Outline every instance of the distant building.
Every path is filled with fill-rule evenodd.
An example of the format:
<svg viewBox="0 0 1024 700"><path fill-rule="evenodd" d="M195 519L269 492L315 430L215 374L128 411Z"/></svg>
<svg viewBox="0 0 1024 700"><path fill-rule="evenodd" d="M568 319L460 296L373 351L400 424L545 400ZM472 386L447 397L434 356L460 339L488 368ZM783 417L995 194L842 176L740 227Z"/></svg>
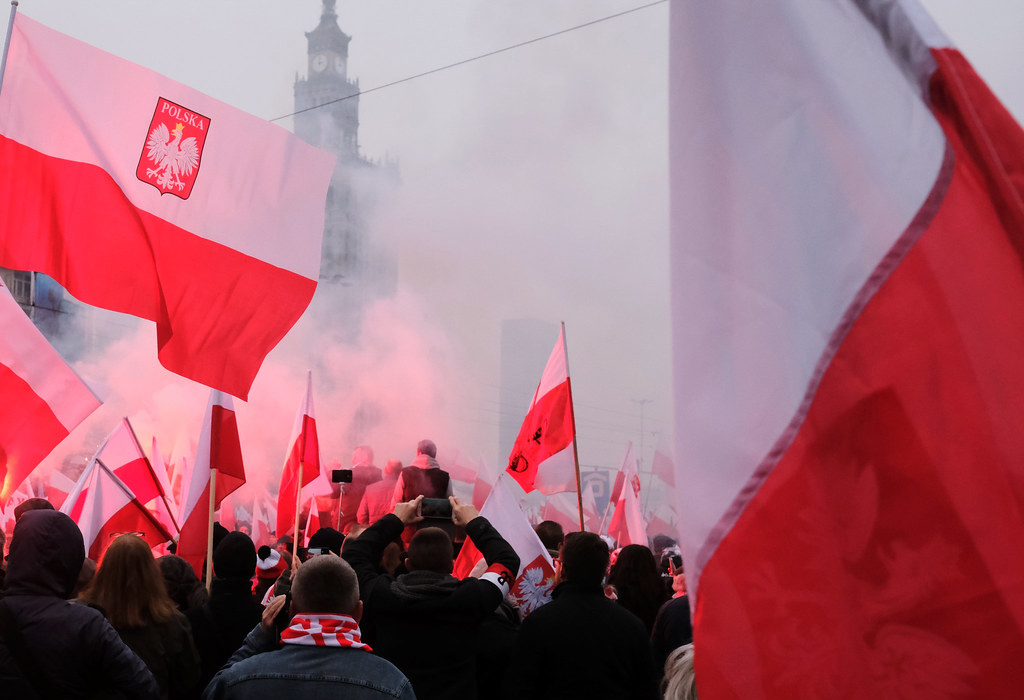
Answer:
<svg viewBox="0 0 1024 700"><path fill-rule="evenodd" d="M307 33L307 76L297 76L294 87L294 133L307 142L335 154L338 159L327 198L320 278L321 282L340 284L354 288L348 297L357 308L376 298L393 295L397 284L397 257L380 252L371 245L366 225L366 216L380 192L379 184L397 182L397 169L393 163L375 163L361 156L359 139L359 83L348 76L349 45L352 39L338 25L335 0L323 0L322 16L316 28Z"/></svg>

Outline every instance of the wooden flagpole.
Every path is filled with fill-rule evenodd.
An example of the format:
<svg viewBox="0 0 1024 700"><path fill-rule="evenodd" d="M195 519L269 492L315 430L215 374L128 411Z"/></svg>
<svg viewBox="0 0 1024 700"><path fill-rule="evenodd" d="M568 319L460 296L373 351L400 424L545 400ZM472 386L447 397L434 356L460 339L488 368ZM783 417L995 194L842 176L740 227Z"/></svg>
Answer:
<svg viewBox="0 0 1024 700"><path fill-rule="evenodd" d="M209 492L210 490L207 542L206 569L205 584L208 591L211 590L213 570L213 538L214 522L216 499L216 481L217 471L216 467L212 467L210 473Z"/></svg>
<svg viewBox="0 0 1024 700"><path fill-rule="evenodd" d="M565 334L565 326L564 321L561 324L561 332L563 344L563 349L566 371L566 380L568 392L569 406L572 425L572 436L578 508L580 531L585 531L582 500L581 479L578 454L577 437L571 383L571 376L569 368L566 337Z"/></svg>
<svg viewBox="0 0 1024 700"><path fill-rule="evenodd" d="M8 27L4 45L2 59L0 59L0 89L2 89L3 79L5 71L9 47L12 35L14 22L18 6L18 0L12 0Z"/></svg>

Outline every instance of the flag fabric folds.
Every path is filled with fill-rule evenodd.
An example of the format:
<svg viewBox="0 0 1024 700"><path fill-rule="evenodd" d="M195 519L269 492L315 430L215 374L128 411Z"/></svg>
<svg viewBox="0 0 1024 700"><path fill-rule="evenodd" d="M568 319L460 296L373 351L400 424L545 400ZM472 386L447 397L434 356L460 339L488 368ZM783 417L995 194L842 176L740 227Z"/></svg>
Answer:
<svg viewBox="0 0 1024 700"><path fill-rule="evenodd" d="M615 539L619 547L634 544L647 546L648 542L640 497L641 488L637 464L631 441L628 445L621 472L622 477L621 486L618 477L616 481L617 498L614 514L609 525L608 534Z"/></svg>
<svg viewBox="0 0 1024 700"><path fill-rule="evenodd" d="M191 473L182 486L182 496L178 520L181 530L176 553L192 566L198 577L202 577L203 562L207 557L208 530L212 525L210 521L210 486L212 470L217 470L214 486L214 509L230 494L245 483L245 476L236 417L232 397L212 389Z"/></svg>
<svg viewBox="0 0 1024 700"><path fill-rule="evenodd" d="M541 379L510 455L507 471L527 493L535 489L547 494L576 490L574 419L563 323L559 337L545 368Z"/></svg>
<svg viewBox="0 0 1024 700"><path fill-rule="evenodd" d="M551 599L555 574L553 561L521 509L507 480L513 478L507 474L501 474L480 512L513 548L520 557L520 568L510 594L525 616ZM466 539L454 564L453 575L464 579L482 559L482 555L471 540Z"/></svg>
<svg viewBox="0 0 1024 700"><path fill-rule="evenodd" d="M0 198L3 208L0 266L45 272L86 303L156 321L159 360L169 370L244 399L263 360L304 311L313 296L318 276L326 194L335 159L278 127L136 65L54 31L18 13L15 20L0 100Z"/></svg>
<svg viewBox="0 0 1024 700"><path fill-rule="evenodd" d="M290 447L282 473L279 487L277 508L276 527L277 536L293 535L296 519L296 482L300 489L321 476L320 457L312 393L311 373L308 373L306 391L298 412L289 443Z"/></svg>
<svg viewBox="0 0 1024 700"><path fill-rule="evenodd" d="M752 3L736 0L697 3L672 0L670 26L670 96L671 238L677 504L690 598L695 601L696 672L701 698L882 697L1015 697L1024 681L1023 515L1024 394L1020 357L1024 356L1024 133L917 3L906 0Z"/></svg>
<svg viewBox="0 0 1024 700"><path fill-rule="evenodd" d="M87 556L98 562L112 542L119 534L132 533L139 535L153 548L171 539L171 535L157 519L148 511L131 490L100 458L93 458L81 475L75 489L64 502L61 511L77 523L83 535Z"/></svg>
<svg viewBox="0 0 1024 700"><path fill-rule="evenodd" d="M26 316L9 291L0 280L0 379L0 464L0 509L4 508L17 487L48 454L83 420L95 410L101 403L56 352Z"/></svg>

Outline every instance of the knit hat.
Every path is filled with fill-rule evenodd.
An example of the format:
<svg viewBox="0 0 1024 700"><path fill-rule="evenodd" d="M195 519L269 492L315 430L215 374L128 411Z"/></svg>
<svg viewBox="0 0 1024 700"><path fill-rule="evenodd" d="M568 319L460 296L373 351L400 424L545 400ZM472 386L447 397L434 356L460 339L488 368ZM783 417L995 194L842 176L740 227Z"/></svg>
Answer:
<svg viewBox="0 0 1024 700"><path fill-rule="evenodd" d="M255 545L248 536L240 532L230 532L223 537L220 543L214 548L213 559L214 574L219 578L249 579L253 576L257 561Z"/></svg>
<svg viewBox="0 0 1024 700"><path fill-rule="evenodd" d="M261 579L276 579L287 569L287 565L280 552L271 549L265 545L260 547L257 552L256 573L257 577Z"/></svg>
<svg viewBox="0 0 1024 700"><path fill-rule="evenodd" d="M323 527L318 530L310 537L308 549L327 548L336 555L340 555L342 544L344 540L344 535L336 529L328 527Z"/></svg>

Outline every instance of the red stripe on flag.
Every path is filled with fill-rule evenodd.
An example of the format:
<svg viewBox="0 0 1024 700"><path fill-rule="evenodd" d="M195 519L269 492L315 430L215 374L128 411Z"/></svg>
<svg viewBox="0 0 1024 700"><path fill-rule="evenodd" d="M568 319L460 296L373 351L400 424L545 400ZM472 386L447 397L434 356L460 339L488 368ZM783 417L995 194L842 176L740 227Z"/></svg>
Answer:
<svg viewBox="0 0 1024 700"><path fill-rule="evenodd" d="M235 412L216 403L212 406L211 423L210 466L218 470L216 482L216 505L220 505L224 498L245 483L245 475L236 416Z"/></svg>
<svg viewBox="0 0 1024 700"><path fill-rule="evenodd" d="M537 400L525 418L511 454L507 470L527 492L532 491L536 478L537 468L544 460L568 447L573 440L573 423L569 384L568 379L553 388Z"/></svg>
<svg viewBox="0 0 1024 700"><path fill-rule="evenodd" d="M932 80L932 102L955 154L952 178L935 218L856 319L824 374L798 435L704 567L698 595L695 627L701 695L718 698L829 696L852 693L858 696L959 695L991 698L1016 697L1024 683L1020 654L1024 646L1024 496L1021 487L1020 455L1024 454L1024 373L1020 361L1024 354L1024 209L1024 134L955 51L937 51L940 72Z"/></svg>
<svg viewBox="0 0 1024 700"><path fill-rule="evenodd" d="M113 470L114 474L126 485L141 503L147 503L156 498L160 497L160 490L148 461L145 457L141 457Z"/></svg>
<svg viewBox="0 0 1024 700"><path fill-rule="evenodd" d="M32 235L6 235L0 238L0 264L16 269L35 270L52 276L77 298L90 304L156 321L160 361L167 369L244 399L265 355L275 346L305 310L315 290L316 282L186 231L132 205L110 176L98 166L51 158L0 135L0 201L19 203L4 210L4 228L8 231L33 231Z"/></svg>
<svg viewBox="0 0 1024 700"><path fill-rule="evenodd" d="M0 364L0 424L0 506L4 505L17 487L30 473L68 433L45 400L38 396L28 383L6 366Z"/></svg>
<svg viewBox="0 0 1024 700"><path fill-rule="evenodd" d="M139 501L136 500L128 503L110 517L100 528L88 551L88 557L99 563L106 550L119 534L134 533L139 534L151 547L155 547L171 539L171 536Z"/></svg>

